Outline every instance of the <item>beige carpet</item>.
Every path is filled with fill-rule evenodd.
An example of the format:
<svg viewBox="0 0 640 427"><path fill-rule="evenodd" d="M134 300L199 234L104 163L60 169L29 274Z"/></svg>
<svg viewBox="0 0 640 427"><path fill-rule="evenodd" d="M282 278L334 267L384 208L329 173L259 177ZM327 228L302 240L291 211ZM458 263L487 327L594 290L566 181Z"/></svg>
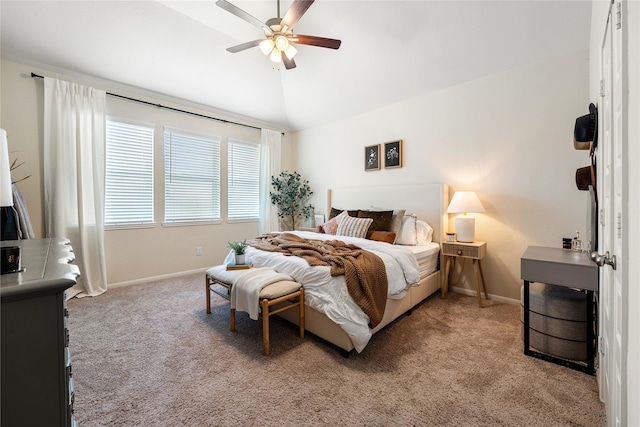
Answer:
<svg viewBox="0 0 640 427"><path fill-rule="evenodd" d="M452 293L444 300L435 295L415 308L411 316L403 316L376 335L362 353L343 358L333 346L310 334L301 341L294 326L280 319L272 320L271 357L262 356L261 322L250 320L245 313L237 313L237 333L230 333L228 302L214 295L211 315L206 315L204 274L110 290L99 297L69 300L71 345L76 394L75 416L81 427L100 426L418 426L605 426L604 406L599 402L595 377L523 355L519 329L519 307L495 303L479 310L475 298Z"/></svg>

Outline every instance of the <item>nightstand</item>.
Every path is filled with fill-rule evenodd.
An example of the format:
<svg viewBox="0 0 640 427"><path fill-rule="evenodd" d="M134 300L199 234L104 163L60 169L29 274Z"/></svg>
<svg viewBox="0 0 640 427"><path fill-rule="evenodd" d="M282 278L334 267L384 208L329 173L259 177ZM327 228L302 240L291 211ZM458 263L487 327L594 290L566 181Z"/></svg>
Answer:
<svg viewBox="0 0 640 427"><path fill-rule="evenodd" d="M480 284L481 280L486 300L489 299L486 289L483 271L482 272L481 260L486 256L486 242L475 241L470 243L456 242L442 242L442 252L446 260L444 273L443 286L441 292L443 299L448 290L450 271L455 268L456 260L460 258L464 264L465 259L471 259L473 262L474 273L479 307L482 308L482 302Z"/></svg>

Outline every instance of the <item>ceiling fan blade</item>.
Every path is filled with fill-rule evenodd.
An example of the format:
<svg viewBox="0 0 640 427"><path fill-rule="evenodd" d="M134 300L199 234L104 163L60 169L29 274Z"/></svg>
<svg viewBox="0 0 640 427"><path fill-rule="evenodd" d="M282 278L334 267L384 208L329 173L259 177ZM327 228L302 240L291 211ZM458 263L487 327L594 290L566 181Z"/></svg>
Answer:
<svg viewBox="0 0 640 427"><path fill-rule="evenodd" d="M334 49L339 49L341 44L341 40L319 37L314 36L302 35L297 34L295 37L297 39L297 43L302 44L315 46Z"/></svg>
<svg viewBox="0 0 640 427"><path fill-rule="evenodd" d="M315 0L294 0L292 4L286 13L281 22L281 26L287 26L289 30L293 29L293 28L300 19L311 5L313 4Z"/></svg>
<svg viewBox="0 0 640 427"><path fill-rule="evenodd" d="M262 22L248 13L234 5L225 0L217 0L216 5L251 24L257 27L266 31L271 31L271 29Z"/></svg>
<svg viewBox="0 0 640 427"><path fill-rule="evenodd" d="M296 68L296 65L294 59L289 59L283 52L282 55L282 60L287 70L291 69Z"/></svg>
<svg viewBox="0 0 640 427"><path fill-rule="evenodd" d="M247 42L234 46L230 47L226 49L228 52L235 53L254 47L259 45L259 43L264 39L258 39L260 40L256 40L248 42Z"/></svg>

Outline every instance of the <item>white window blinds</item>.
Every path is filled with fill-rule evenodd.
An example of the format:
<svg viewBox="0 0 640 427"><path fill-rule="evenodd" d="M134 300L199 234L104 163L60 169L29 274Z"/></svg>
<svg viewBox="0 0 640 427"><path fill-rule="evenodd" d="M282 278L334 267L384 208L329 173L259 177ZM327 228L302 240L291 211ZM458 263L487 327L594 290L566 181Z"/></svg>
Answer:
<svg viewBox="0 0 640 427"><path fill-rule="evenodd" d="M211 221L220 219L220 140L216 138L188 133L171 129L165 127L164 136L165 199L165 222L184 222Z"/></svg>
<svg viewBox="0 0 640 427"><path fill-rule="evenodd" d="M154 219L153 178L153 147L154 129L149 126L143 126L107 119L106 124L106 163L105 186L105 225L110 226L144 224L152 223Z"/></svg>
<svg viewBox="0 0 640 427"><path fill-rule="evenodd" d="M260 164L260 144L254 143L243 142L230 139L228 143L228 210L227 217L230 219L259 219L259 214Z"/></svg>

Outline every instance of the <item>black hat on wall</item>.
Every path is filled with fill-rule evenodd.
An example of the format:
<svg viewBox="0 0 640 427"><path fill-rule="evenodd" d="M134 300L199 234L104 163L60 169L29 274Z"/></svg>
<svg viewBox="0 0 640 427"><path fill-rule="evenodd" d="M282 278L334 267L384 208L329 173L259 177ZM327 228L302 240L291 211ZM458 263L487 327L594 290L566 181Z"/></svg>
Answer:
<svg viewBox="0 0 640 427"><path fill-rule="evenodd" d="M597 108L592 102L589 106L590 113L586 115L577 118L575 123L574 134L574 148L578 150L587 150L591 149L592 154L597 144L597 123L598 125Z"/></svg>

